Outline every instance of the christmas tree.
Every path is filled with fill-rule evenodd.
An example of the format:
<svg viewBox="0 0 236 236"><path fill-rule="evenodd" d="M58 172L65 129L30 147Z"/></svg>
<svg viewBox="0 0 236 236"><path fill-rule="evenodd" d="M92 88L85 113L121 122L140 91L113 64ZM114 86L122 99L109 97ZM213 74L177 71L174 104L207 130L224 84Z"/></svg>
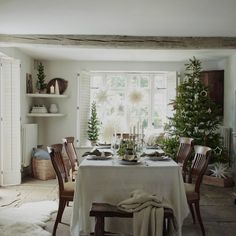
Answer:
<svg viewBox="0 0 236 236"><path fill-rule="evenodd" d="M91 108L91 116L88 122L88 129L87 134L88 132L88 139L91 141L95 141L95 143L98 139L99 133L99 121L97 115L96 107L96 103L94 102L93 101Z"/></svg>
<svg viewBox="0 0 236 236"><path fill-rule="evenodd" d="M47 86L47 84L45 82L45 78L46 76L44 72L44 67L41 62L40 62L38 66L38 73L37 75L38 79L36 84L36 88L40 91L46 88Z"/></svg>
<svg viewBox="0 0 236 236"><path fill-rule="evenodd" d="M163 142L163 147L165 151L173 156L177 153L177 149L179 145L179 137L189 137L194 138L194 145L200 145L207 146L213 149L211 160L211 162L219 161L223 161L224 157L222 150L221 138L218 132L219 126L221 123L221 117L218 116L219 112L219 108L211 99L208 95L208 87L205 86L200 79L201 66L201 62L195 58L189 60L189 63L186 64L184 81L178 86L176 99L172 102L175 112L172 118L169 118L169 121L165 128L167 132L168 136Z"/></svg>

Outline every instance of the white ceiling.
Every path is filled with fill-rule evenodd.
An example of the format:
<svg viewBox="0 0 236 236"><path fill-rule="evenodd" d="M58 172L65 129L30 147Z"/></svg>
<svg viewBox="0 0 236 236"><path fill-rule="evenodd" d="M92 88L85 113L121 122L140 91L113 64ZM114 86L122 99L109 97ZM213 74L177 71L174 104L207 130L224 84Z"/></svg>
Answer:
<svg viewBox="0 0 236 236"><path fill-rule="evenodd" d="M227 36L236 37L236 13L235 15L236 4L235 0L169 0L98 0L100 1L84 0L42 0L38 1L26 0L0 0L0 34L89 34L155 36ZM132 50L110 49L65 48L59 47L34 45L17 45L18 48L37 59L60 59L83 60L119 60L150 61L182 61L194 55L201 59L216 59L228 56L236 52L233 50L190 50L186 51L170 50Z"/></svg>

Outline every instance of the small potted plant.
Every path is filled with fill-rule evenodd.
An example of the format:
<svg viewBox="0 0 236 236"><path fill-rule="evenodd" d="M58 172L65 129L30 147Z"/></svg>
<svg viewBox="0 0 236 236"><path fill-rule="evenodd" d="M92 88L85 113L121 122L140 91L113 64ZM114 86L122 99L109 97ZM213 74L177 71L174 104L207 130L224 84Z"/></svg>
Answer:
<svg viewBox="0 0 236 236"><path fill-rule="evenodd" d="M36 88L38 89L39 93L41 93L45 92L45 90L47 86L47 84L45 82L45 78L46 76L44 72L44 67L41 62L40 62L38 66L38 71L37 76L38 78L36 84Z"/></svg>
<svg viewBox="0 0 236 236"><path fill-rule="evenodd" d="M97 103L93 102L91 108L91 116L88 122L88 128L87 132L88 136L88 140L90 140L92 146L95 146L99 136L99 121L97 115L96 104Z"/></svg>

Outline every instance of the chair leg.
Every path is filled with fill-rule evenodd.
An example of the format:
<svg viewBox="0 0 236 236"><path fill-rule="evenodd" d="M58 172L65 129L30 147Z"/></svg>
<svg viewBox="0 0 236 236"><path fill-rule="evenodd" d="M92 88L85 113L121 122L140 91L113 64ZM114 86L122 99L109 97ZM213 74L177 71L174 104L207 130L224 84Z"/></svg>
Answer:
<svg viewBox="0 0 236 236"><path fill-rule="evenodd" d="M193 224L195 224L196 223L195 218L194 210L192 204L193 203L188 203L190 211L192 216Z"/></svg>
<svg viewBox="0 0 236 236"><path fill-rule="evenodd" d="M169 235L168 234L169 224L169 219L168 218L164 218L163 221L163 231L162 235L165 236Z"/></svg>
<svg viewBox="0 0 236 236"><path fill-rule="evenodd" d="M195 202L195 208L198 220L201 228L202 234L204 236L205 236L205 231L201 216L200 212L199 201Z"/></svg>
<svg viewBox="0 0 236 236"><path fill-rule="evenodd" d="M59 199L59 206L57 215L54 225L53 232L53 236L57 235L56 234L57 227L59 222L61 222L61 219L65 208L66 202L65 200L61 199Z"/></svg>
<svg viewBox="0 0 236 236"><path fill-rule="evenodd" d="M100 216L96 216L98 217L95 217L95 221L96 221L95 223L94 236L104 236L104 217Z"/></svg>

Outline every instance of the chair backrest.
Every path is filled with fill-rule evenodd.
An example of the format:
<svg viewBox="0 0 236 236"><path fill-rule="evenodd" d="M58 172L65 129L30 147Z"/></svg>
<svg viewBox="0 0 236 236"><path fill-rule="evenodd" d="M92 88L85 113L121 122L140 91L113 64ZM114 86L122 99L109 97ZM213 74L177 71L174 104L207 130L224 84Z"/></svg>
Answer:
<svg viewBox="0 0 236 236"><path fill-rule="evenodd" d="M70 161L71 167L73 172L74 170L75 172L76 162L78 163L78 158L74 145L74 137L65 137L63 140L64 146L67 154Z"/></svg>
<svg viewBox="0 0 236 236"><path fill-rule="evenodd" d="M189 174L189 178L188 182L191 183L193 178L195 179L195 192L199 192L201 182L204 174L207 168L211 154L212 150L211 148L205 146L195 145L194 148L195 154L191 167Z"/></svg>
<svg viewBox="0 0 236 236"><path fill-rule="evenodd" d="M116 136L122 139L129 139L130 138L130 134L128 133L116 133Z"/></svg>
<svg viewBox="0 0 236 236"><path fill-rule="evenodd" d="M48 147L48 151L50 155L52 163L53 166L58 180L59 186L59 192L62 192L64 189L64 182L68 182L68 174L64 164L62 153L63 144L54 144L50 146L52 147Z"/></svg>
<svg viewBox="0 0 236 236"><path fill-rule="evenodd" d="M180 142L176 158L178 163L181 163L182 165L182 169L184 172L187 171L187 164L189 159L191 155L191 153L193 149L193 143L194 139L192 138L184 137L180 137L179 142Z"/></svg>

